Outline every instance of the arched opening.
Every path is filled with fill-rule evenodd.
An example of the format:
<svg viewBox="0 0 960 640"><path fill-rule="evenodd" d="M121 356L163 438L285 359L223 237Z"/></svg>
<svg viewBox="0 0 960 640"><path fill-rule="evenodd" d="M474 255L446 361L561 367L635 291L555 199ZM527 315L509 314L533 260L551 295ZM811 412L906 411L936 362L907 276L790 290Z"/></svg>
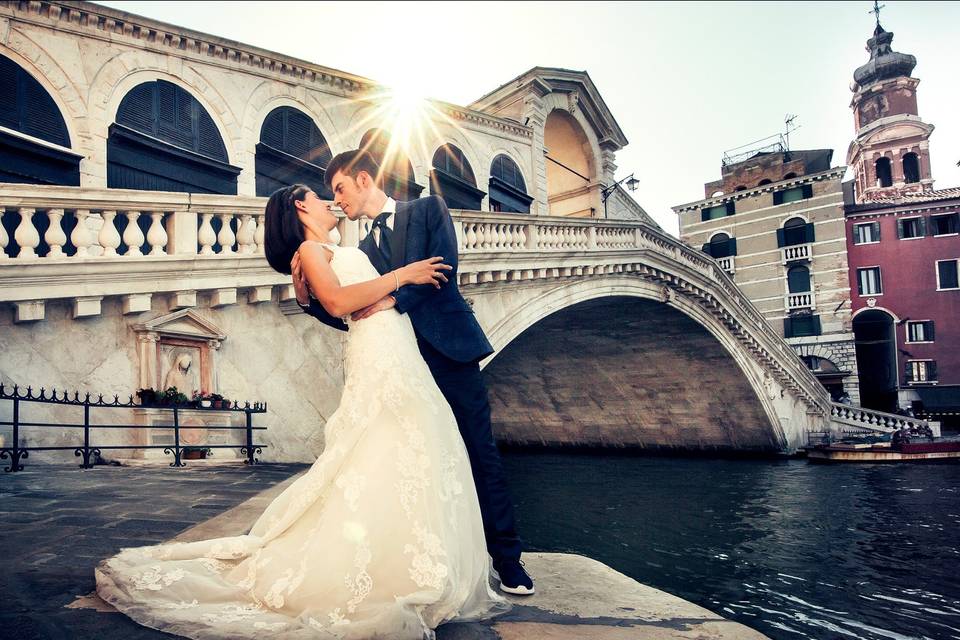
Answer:
<svg viewBox="0 0 960 640"><path fill-rule="evenodd" d="M714 258L721 258L736 255L736 239L731 237L725 233L721 232L712 236L709 242L703 247L703 251Z"/></svg>
<svg viewBox="0 0 960 640"><path fill-rule="evenodd" d="M764 178L758 182L758 187L762 186L773 183L770 179Z"/></svg>
<svg viewBox="0 0 960 640"><path fill-rule="evenodd" d="M906 183L916 183L920 181L920 164L917 154L911 152L904 155L902 159L902 163L904 178Z"/></svg>
<svg viewBox="0 0 960 640"><path fill-rule="evenodd" d="M893 317L883 310L870 309L857 314L853 319L857 365L859 376L860 395L862 406L883 411L892 412L897 408L897 394L898 380L896 360L896 346Z"/></svg>
<svg viewBox="0 0 960 640"><path fill-rule="evenodd" d="M786 180L796 178L798 174L791 172L786 174L785 174L782 179L782 180Z"/></svg>
<svg viewBox="0 0 960 640"><path fill-rule="evenodd" d="M80 186L79 166L82 156L67 151L71 145L65 121L53 98L34 77L12 60L0 54L0 125L11 131L0 131L0 182L28 184L46 184ZM23 136L28 136L51 143L60 149L39 143Z"/></svg>
<svg viewBox="0 0 960 640"><path fill-rule="evenodd" d="M747 189L747 187L743 185L738 185L738 186L734 188L734 192L736 192L743 191Z"/></svg>
<svg viewBox="0 0 960 640"><path fill-rule="evenodd" d="M424 187L416 183L416 178L411 161L398 146L391 148L391 138L389 133L382 129L371 129L364 134L360 142L360 148L371 154L381 167L381 181L384 192L390 197L398 201L407 201L419 198Z"/></svg>
<svg viewBox="0 0 960 640"><path fill-rule="evenodd" d="M887 187L892 186L892 177L891 162L889 158L885 157L881 157L875 162L876 180L876 186L883 187Z"/></svg>
<svg viewBox="0 0 960 640"><path fill-rule="evenodd" d="M798 217L793 217L786 221L782 229L778 230L778 246L782 247L803 244L813 242L813 224L809 223Z"/></svg>
<svg viewBox="0 0 960 640"><path fill-rule="evenodd" d="M789 293L802 293L811 291L810 274L809 269L805 266L794 266L787 271L788 289Z"/></svg>
<svg viewBox="0 0 960 640"><path fill-rule="evenodd" d="M527 194L524 180L519 168L506 154L499 154L492 162L490 171L489 194L490 210L496 212L529 213L533 197Z"/></svg>
<svg viewBox="0 0 960 640"><path fill-rule="evenodd" d="M237 177L242 169L229 165L225 145L213 120L200 103L186 91L173 83L158 80L140 84L127 93L120 104L115 121L110 127L107 148L107 184L110 188L237 195Z"/></svg>
<svg viewBox="0 0 960 640"><path fill-rule="evenodd" d="M586 134L577 120L567 112L557 109L549 114L545 123L544 142L546 149L547 193L549 209L549 214L555 216L588 217L593 216L593 198L591 188L596 179L591 147Z"/></svg>
<svg viewBox="0 0 960 640"><path fill-rule="evenodd" d="M268 196L278 189L297 183L307 184L323 199L333 200L333 193L324 185L324 170L332 158L332 154L324 137L310 116L290 106L281 106L271 111L264 120L260 134L260 140L256 147L256 195Z"/></svg>
<svg viewBox="0 0 960 640"><path fill-rule="evenodd" d="M442 196L449 208L479 211L485 193L477 188L476 181L474 174L462 150L451 144L445 144L435 152L432 162L433 169L430 175L431 194Z"/></svg>
<svg viewBox="0 0 960 640"><path fill-rule="evenodd" d="M843 383L843 379L850 373L847 371L842 371L829 359L813 355L808 355L800 357L803 361L819 381L830 394L833 401L839 401L844 394Z"/></svg>
<svg viewBox="0 0 960 640"><path fill-rule="evenodd" d="M716 197L718 197L724 195L724 192L721 190L717 190L719 191L715 191L711 194L711 198Z"/></svg>
<svg viewBox="0 0 960 640"><path fill-rule="evenodd" d="M717 450L736 449L763 451L778 449L777 440L756 392L726 349L699 323L683 313L657 301L621 296L586 301L563 309L529 327L496 355L483 372L489 388L495 437L502 442L559 445L609 445L655 449ZM703 393L702 389L714 389L717 393Z"/></svg>

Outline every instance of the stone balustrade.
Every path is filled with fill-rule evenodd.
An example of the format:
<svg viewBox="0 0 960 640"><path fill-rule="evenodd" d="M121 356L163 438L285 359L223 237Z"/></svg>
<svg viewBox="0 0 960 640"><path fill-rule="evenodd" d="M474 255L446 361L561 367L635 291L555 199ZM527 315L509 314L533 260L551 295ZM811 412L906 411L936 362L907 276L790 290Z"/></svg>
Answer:
<svg viewBox="0 0 960 640"><path fill-rule="evenodd" d="M792 262L810 261L812 256L812 248L809 243L781 247L781 262L785 265Z"/></svg>
<svg viewBox="0 0 960 640"><path fill-rule="evenodd" d="M717 263L722 270L729 274L733 275L735 272L735 256L726 256L728 257L717 258Z"/></svg>
<svg viewBox="0 0 960 640"><path fill-rule="evenodd" d="M807 291L809 292L790 293L785 296L785 306L788 311L802 309L811 309L815 307L815 295L813 291Z"/></svg>
<svg viewBox="0 0 960 640"><path fill-rule="evenodd" d="M838 403L831 403L831 421L844 433L890 433L903 427L910 429L929 426L927 421L915 418L904 416Z"/></svg>

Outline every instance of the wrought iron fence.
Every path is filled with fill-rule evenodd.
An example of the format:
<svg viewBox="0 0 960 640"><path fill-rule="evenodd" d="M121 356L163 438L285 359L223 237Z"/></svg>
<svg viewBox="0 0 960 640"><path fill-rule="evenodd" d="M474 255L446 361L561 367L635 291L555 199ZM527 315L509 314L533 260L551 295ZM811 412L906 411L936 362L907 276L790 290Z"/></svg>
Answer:
<svg viewBox="0 0 960 640"><path fill-rule="evenodd" d="M10 466L3 468L5 472L23 471L21 460L29 458L29 451L74 451L74 455L82 458L81 468L91 468L95 464L90 460L101 457L103 450L160 449L167 455L174 455L171 467L185 467L182 457L185 450L200 450L211 456L214 449L239 449L245 464L256 464L260 461L255 457L267 445L253 443L253 431L267 429L253 426L253 415L267 412L266 403L239 403L235 401L227 408L213 409L199 408L183 405L168 406L135 404L132 394L126 402L121 402L118 394L114 395L112 402L101 394L86 394L62 392L52 389L49 396L43 387L36 396L29 385L24 393L17 384L12 391L0 383L0 401L12 401L12 420L0 420L0 426L12 426L12 444L0 448L0 460L11 460ZM185 444L181 442L181 430L199 428L193 425L184 428L179 422L183 410L198 411L227 411L245 414L245 426L210 426L202 428L221 430L239 430L245 432L245 442L241 444ZM169 429L173 431L174 444L144 444L126 445L94 444L91 440L91 429L125 429L146 430ZM92 408L115 409L143 409L171 411L173 424L91 424L90 413ZM83 444L67 446L21 446L20 432L23 427L56 428L83 428ZM21 419L22 403L39 403L83 407L83 423L49 422L29 422Z"/></svg>

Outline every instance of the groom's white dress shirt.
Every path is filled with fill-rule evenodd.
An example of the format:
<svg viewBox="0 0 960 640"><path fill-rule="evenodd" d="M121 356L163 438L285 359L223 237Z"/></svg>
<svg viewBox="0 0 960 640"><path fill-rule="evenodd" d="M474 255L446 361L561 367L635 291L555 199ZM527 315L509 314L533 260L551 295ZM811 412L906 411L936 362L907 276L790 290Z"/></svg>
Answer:
<svg viewBox="0 0 960 640"><path fill-rule="evenodd" d="M388 197L382 208L381 213L390 213L391 215L387 217L386 222L387 227L392 231L394 227L394 219L393 215L396 211L397 202L392 198ZM380 245L380 229L378 228L373 229L374 241L378 248ZM367 218L364 222L365 235L370 233L370 229L373 223L373 219Z"/></svg>

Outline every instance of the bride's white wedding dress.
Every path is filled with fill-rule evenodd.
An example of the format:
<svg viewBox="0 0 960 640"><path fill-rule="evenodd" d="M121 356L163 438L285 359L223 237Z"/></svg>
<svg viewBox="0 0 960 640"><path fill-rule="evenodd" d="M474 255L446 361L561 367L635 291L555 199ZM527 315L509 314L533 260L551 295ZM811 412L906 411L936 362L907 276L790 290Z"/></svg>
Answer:
<svg viewBox="0 0 960 640"><path fill-rule="evenodd" d="M97 594L142 625L195 639L433 638L433 628L452 619L478 619L505 610L508 606L488 585L489 565L477 497L468 459L452 413L419 353L409 318L391 309L351 324L345 352L346 377L341 403L325 424L325 451L312 467L269 505L247 535L125 549L96 568ZM360 249L329 246L334 253L331 265L343 286L379 276Z"/></svg>

